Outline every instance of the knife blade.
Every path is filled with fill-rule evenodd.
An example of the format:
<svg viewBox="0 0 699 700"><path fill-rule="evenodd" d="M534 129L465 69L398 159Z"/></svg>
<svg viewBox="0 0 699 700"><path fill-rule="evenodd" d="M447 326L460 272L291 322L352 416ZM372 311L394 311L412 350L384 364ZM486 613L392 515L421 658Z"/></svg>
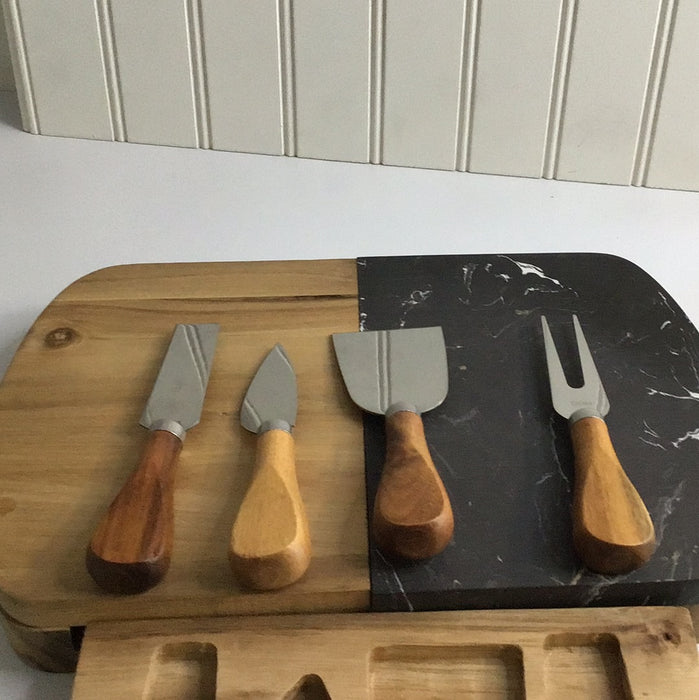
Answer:
<svg viewBox="0 0 699 700"><path fill-rule="evenodd" d="M295 582L307 571L311 556L311 543L306 512L297 482L294 439L292 434L297 412L297 389L295 372L283 347L277 343L264 359L249 386L240 411L241 426L257 435L256 462L253 477L244 497L232 529L229 550L229 563L238 582L245 587L260 590L278 589Z"/></svg>
<svg viewBox="0 0 699 700"><path fill-rule="evenodd" d="M622 467L612 444L605 418L610 409L610 404L596 368L577 316L572 315L584 385L572 388L568 383L546 318L541 316L546 358L553 406L557 413L568 420L575 461L575 476L573 506L573 540L577 552L588 568L599 573L612 574L628 573L640 567L650 559L656 546L653 524L643 501Z"/></svg>
<svg viewBox="0 0 699 700"><path fill-rule="evenodd" d="M174 496L174 472L186 433L199 422L210 373L219 328L218 324L177 324L140 422L149 432L139 463L113 501L97 527L87 548L86 565L91 576L102 589L112 593L140 593L159 583L169 568L173 542Z"/></svg>

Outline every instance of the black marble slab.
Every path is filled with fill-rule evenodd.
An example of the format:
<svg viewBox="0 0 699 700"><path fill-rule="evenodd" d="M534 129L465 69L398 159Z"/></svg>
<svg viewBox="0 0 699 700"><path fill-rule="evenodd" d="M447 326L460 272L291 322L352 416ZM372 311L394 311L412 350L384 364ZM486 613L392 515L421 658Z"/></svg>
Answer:
<svg viewBox="0 0 699 700"><path fill-rule="evenodd" d="M602 254L574 253L362 258L357 260L362 331L442 325L447 347L450 389L444 404L423 416L428 444L451 499L456 521L454 539L443 553L425 562L414 564L387 561L373 545L370 551L372 606L377 610L544 607L699 603L699 338L697 331L669 294L641 269L623 258ZM573 461L567 422L555 414L551 405L540 320L545 313L564 359L566 347L574 349L571 313L579 317L612 407L606 420L621 463L647 505L657 531L658 548L650 563L632 573L614 577L586 571L573 552L571 533ZM365 415L365 442L368 500L371 509L384 455L383 418ZM579 372L572 351L571 384Z"/></svg>

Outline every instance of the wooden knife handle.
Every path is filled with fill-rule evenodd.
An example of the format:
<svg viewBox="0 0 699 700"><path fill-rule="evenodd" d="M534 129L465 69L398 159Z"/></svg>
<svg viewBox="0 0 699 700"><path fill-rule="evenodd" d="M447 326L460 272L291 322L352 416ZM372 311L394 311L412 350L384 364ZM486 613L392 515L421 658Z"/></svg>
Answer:
<svg viewBox="0 0 699 700"><path fill-rule="evenodd" d="M644 503L623 469L613 448L606 423L600 418L588 417L575 422L571 427L571 435L575 459L575 478L573 516L573 531L574 543L579 555L588 568L599 573L620 574L632 571L649 561L656 547L654 527Z"/></svg>
<svg viewBox="0 0 699 700"><path fill-rule="evenodd" d="M261 434L257 439L256 464L252 481L245 495L232 529L229 551L229 561L237 580L242 586L258 590L272 590L286 586L298 580L307 570L312 556L308 521L296 478L294 438L286 430L272 429Z"/></svg>
<svg viewBox="0 0 699 700"><path fill-rule="evenodd" d="M182 446L181 440L166 430L155 430L150 432L138 465L113 501L97 528L87 549L86 566L91 576L100 587L109 592L123 594L143 592L160 582L169 568L173 543L173 500L174 471Z"/></svg>
<svg viewBox="0 0 699 700"><path fill-rule="evenodd" d="M388 556L416 560L429 558L441 552L452 538L454 525L452 509L447 493L431 458L425 438L423 423L419 415L409 411L399 411L386 418L386 459L376 496L373 513L373 536L380 549Z"/></svg>

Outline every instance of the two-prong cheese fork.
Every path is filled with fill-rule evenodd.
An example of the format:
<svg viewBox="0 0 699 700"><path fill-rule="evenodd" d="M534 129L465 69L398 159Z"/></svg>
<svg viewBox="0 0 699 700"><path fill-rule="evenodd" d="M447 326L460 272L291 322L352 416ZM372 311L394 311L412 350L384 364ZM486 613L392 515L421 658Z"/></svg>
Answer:
<svg viewBox="0 0 699 700"><path fill-rule="evenodd" d="M626 573L638 568L649 560L656 547L654 528L646 507L635 488L625 473L614 450L604 418L608 413L610 405L577 317L572 315L583 378L583 387L571 387L567 381L546 318L541 317L552 400L555 411L568 420L575 460L575 477L573 509L573 537L576 550L588 568L597 572L609 574Z"/></svg>

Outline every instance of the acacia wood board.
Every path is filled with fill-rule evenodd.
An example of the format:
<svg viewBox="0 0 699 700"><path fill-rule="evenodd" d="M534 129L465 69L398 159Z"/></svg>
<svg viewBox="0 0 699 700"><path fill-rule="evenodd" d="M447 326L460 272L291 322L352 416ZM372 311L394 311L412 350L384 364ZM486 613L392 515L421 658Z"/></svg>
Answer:
<svg viewBox="0 0 699 700"><path fill-rule="evenodd" d="M479 611L268 616L242 618L98 623L88 628L76 675L73 700L139 697L149 700L262 698L296 700L467 698L559 700L629 700L633 698L685 700L699 696L699 669L691 619L686 608L625 608Z"/></svg>
<svg viewBox="0 0 699 700"><path fill-rule="evenodd" d="M354 260L126 265L102 269L74 282L53 300L30 329L0 385L0 605L10 622L47 630L62 629L103 619L362 610L369 606L366 506L361 415L347 397L332 351L331 333L358 330L356 264ZM100 518L135 466L148 433L138 423L176 323L219 323L220 330L200 425L188 432L175 475L175 539L171 567L163 582L144 594L128 596L108 595L97 588L84 567L85 549ZM299 408L295 436L299 485L309 516L313 553L308 573L296 584L277 591L258 593L239 588L229 568L227 552L232 524L250 479L254 462L255 436L240 427L238 408L261 360L278 341L284 345L298 376Z"/></svg>

